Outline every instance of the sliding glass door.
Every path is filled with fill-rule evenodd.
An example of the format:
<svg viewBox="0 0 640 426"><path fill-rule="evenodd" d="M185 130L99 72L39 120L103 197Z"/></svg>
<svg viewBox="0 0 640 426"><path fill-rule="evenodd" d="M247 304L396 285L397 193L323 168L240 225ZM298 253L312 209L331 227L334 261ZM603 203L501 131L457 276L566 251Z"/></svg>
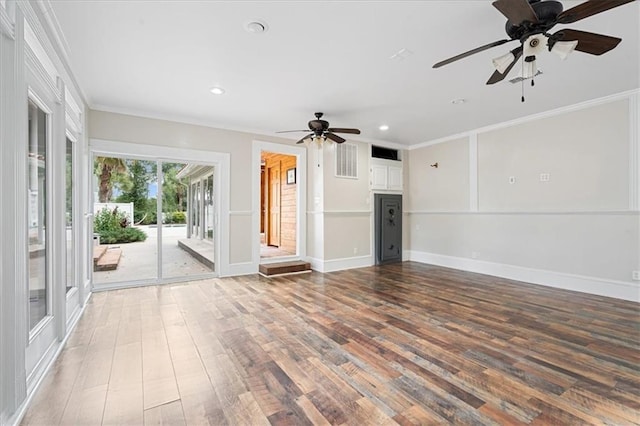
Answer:
<svg viewBox="0 0 640 426"><path fill-rule="evenodd" d="M211 276L215 271L213 231L215 217L213 179L215 168L210 166L153 160L141 157L122 157L99 153L94 155L94 230L95 234L93 284L95 288L111 288L143 283L157 283Z"/></svg>

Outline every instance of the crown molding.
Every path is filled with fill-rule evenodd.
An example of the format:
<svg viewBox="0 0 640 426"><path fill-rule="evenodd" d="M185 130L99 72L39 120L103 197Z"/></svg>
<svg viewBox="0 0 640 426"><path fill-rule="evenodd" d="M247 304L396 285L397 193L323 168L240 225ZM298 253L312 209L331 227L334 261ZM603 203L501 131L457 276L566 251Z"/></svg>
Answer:
<svg viewBox="0 0 640 426"><path fill-rule="evenodd" d="M406 149L413 150L418 149L454 140L468 138L474 134L486 133L490 131L506 128L525 123L555 116L561 114L582 110L595 106L626 99L636 96L640 93L640 88L634 89L602 97L571 105L558 108L500 123L494 124L479 128L424 142L410 146Z"/></svg>

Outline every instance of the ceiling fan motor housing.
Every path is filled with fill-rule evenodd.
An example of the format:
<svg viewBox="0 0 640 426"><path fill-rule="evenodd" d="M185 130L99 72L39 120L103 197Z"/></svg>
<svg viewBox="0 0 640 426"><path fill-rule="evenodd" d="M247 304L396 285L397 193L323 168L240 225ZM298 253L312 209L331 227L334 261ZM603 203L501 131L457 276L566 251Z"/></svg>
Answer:
<svg viewBox="0 0 640 426"><path fill-rule="evenodd" d="M549 30L556 24L556 20L559 14L563 12L563 6L559 1L553 0L545 0L541 1L530 1L532 7L538 19L537 23L526 21L517 25L508 20L505 25L505 31L511 39L520 39L525 38L532 34L539 33L543 33Z"/></svg>
<svg viewBox="0 0 640 426"><path fill-rule="evenodd" d="M329 122L325 120L318 119L316 120L312 120L308 122L308 126L310 130L316 132L320 132L320 133L326 130L329 126Z"/></svg>

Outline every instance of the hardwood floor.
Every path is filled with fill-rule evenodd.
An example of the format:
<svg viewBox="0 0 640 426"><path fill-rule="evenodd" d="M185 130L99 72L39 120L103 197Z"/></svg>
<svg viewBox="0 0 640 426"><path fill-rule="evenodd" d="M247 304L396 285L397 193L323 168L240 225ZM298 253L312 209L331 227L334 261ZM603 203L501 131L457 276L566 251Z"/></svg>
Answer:
<svg viewBox="0 0 640 426"><path fill-rule="evenodd" d="M345 424L360 425L396 424L640 424L640 304L514 282L508 280L415 263L405 263L324 274L315 273L274 278L251 276L209 280L177 285L94 293L85 313L23 420L24 425L164 424L177 425Z"/></svg>

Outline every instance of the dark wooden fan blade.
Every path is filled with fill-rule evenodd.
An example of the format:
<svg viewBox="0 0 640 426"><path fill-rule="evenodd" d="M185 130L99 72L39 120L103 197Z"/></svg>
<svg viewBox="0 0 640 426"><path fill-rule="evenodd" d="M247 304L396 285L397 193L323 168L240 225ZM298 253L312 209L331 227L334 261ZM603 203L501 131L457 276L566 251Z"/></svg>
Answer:
<svg viewBox="0 0 640 426"><path fill-rule="evenodd" d="M345 139L332 133L325 133L325 136L335 142L339 144L343 143L347 140Z"/></svg>
<svg viewBox="0 0 640 426"><path fill-rule="evenodd" d="M514 66L518 61L522 54L523 48L521 46L513 50L510 52L514 55L514 59L510 65L506 68L505 72L501 74L497 71L494 72L489 79L486 84L491 85L501 81L506 77Z"/></svg>
<svg viewBox="0 0 640 426"><path fill-rule="evenodd" d="M564 29L554 34L553 39L560 41L573 41L577 40L578 44L575 49L576 50L594 55L601 55L613 49L621 42L620 38L576 30L568 29Z"/></svg>
<svg viewBox="0 0 640 426"><path fill-rule="evenodd" d="M282 131L278 131L274 133L285 133L302 132L307 132L310 130L306 129L308 130L296 130Z"/></svg>
<svg viewBox="0 0 640 426"><path fill-rule="evenodd" d="M483 51L494 47L498 46L513 40L506 39L502 40L487 44L455 56L437 63L433 65L433 68L438 68L442 66L464 58Z"/></svg>
<svg viewBox="0 0 640 426"><path fill-rule="evenodd" d="M534 23L538 23L538 18L533 9L527 0L497 0L492 3L494 7L500 11L512 24L517 26L526 21Z"/></svg>
<svg viewBox="0 0 640 426"><path fill-rule="evenodd" d="M361 133L359 129L341 128L330 128L326 131L337 133L360 134Z"/></svg>
<svg viewBox="0 0 640 426"><path fill-rule="evenodd" d="M307 139L314 136L314 133L310 133L305 136L298 141L297 140L296 144L300 144L304 142Z"/></svg>
<svg viewBox="0 0 640 426"><path fill-rule="evenodd" d="M557 17L557 22L563 24L572 23L588 17L634 1L635 0L589 0L563 12Z"/></svg>

